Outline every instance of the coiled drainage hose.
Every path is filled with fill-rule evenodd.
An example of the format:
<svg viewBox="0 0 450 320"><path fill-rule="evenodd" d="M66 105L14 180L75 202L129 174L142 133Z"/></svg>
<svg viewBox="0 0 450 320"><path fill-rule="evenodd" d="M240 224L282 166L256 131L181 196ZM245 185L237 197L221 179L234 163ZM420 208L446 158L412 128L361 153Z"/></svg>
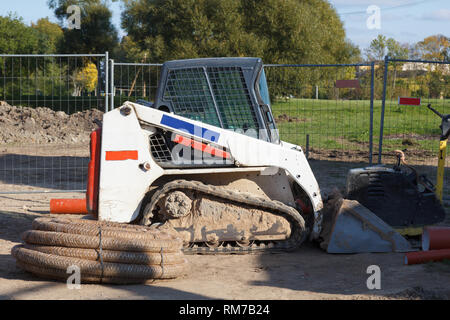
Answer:
<svg viewBox="0 0 450 320"><path fill-rule="evenodd" d="M163 228L148 227L91 220L59 218L38 218L33 221L32 229L23 233L22 238L25 244L13 247L11 253L16 259L17 265L25 270L42 277L65 281L71 275L66 272L70 266L78 266L82 283L116 283L120 284L145 282L152 279L173 279L186 273L187 263L182 252L182 240L173 233Z"/></svg>

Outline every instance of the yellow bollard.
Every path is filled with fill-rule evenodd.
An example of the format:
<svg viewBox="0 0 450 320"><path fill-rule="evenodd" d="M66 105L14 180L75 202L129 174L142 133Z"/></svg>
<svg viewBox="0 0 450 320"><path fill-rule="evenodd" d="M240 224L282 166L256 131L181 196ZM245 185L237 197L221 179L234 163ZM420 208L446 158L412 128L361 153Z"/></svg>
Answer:
<svg viewBox="0 0 450 320"><path fill-rule="evenodd" d="M440 140L439 153L438 167L437 176L436 190L436 194L439 200L442 202L443 198L443 189L444 177L445 163L446 153L447 143L447 139L443 140Z"/></svg>

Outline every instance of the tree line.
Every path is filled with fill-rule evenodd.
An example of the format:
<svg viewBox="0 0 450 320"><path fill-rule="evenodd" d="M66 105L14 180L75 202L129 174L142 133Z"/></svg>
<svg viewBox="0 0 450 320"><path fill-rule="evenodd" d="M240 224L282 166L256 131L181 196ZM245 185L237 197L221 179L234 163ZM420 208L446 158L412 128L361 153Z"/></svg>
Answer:
<svg viewBox="0 0 450 320"><path fill-rule="evenodd" d="M45 17L27 26L18 15L0 16L0 49L2 54L19 53L27 54L100 53L108 52L116 61L161 63L168 60L201 57L252 56L261 57L265 63L281 64L288 63L333 64L383 60L385 55L399 59L449 60L450 51L449 38L443 35L433 35L415 44L401 44L394 39L379 35L363 52L347 38L342 22L333 6L325 0L120 0L122 6L121 26L126 35L119 39L118 31L112 22L111 4L117 0L48 0L48 5L58 19L58 24ZM30 94L35 94L36 79L51 75L52 83L44 84L40 94L49 95L64 91L73 95L98 94L99 76L104 67L101 61L91 58L71 64L69 60L56 63L52 60L34 61L0 61L0 96L15 92L17 85L5 79L13 72L20 72L30 83ZM370 93L367 89L357 93L347 89L337 94L331 83L336 79L358 78L366 85L369 76L367 70L352 68L317 69L307 68L300 70L271 70L271 90L274 97L290 95L301 97L314 97L317 93L315 86L320 87L320 97L350 98L356 94L366 98ZM448 70L442 67L427 70L404 70L403 64L391 64L392 82L388 88L391 94L404 89L404 93L437 97L447 96L448 92L442 92L448 85ZM68 29L67 24L68 15L67 8L72 5L78 5L82 11L80 29ZM381 81L382 69L376 68L376 81ZM141 75L150 78L154 75Z"/></svg>

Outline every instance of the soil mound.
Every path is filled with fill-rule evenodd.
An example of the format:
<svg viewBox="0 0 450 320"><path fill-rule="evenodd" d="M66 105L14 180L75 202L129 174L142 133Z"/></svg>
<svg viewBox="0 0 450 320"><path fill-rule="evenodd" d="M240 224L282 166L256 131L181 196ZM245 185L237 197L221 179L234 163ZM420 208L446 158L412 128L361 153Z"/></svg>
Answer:
<svg viewBox="0 0 450 320"><path fill-rule="evenodd" d="M39 107L35 108L11 106L5 102L0 101L0 144L30 143L37 144L56 144L60 143L69 144L73 144L88 143L90 132L98 126L94 123L95 119L102 120L103 112L96 109L87 110L69 115L62 111L54 111L45 107Z"/></svg>

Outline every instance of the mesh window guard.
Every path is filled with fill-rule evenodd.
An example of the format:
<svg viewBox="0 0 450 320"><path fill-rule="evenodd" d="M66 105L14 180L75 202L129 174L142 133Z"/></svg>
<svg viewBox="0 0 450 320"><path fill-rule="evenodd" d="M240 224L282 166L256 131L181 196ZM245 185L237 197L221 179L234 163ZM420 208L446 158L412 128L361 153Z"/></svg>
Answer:
<svg viewBox="0 0 450 320"><path fill-rule="evenodd" d="M164 100L172 102L175 114L195 120L204 122L216 126L220 127L220 123L214 104L213 98L209 89L208 82L203 68L199 67L200 68L176 69L169 71L167 83L164 94Z"/></svg>
<svg viewBox="0 0 450 320"><path fill-rule="evenodd" d="M252 129L259 130L259 128L255 113L251 101L249 93L241 68L237 67L211 67L207 69L214 96L220 112L224 125L224 129L245 129L243 130Z"/></svg>

